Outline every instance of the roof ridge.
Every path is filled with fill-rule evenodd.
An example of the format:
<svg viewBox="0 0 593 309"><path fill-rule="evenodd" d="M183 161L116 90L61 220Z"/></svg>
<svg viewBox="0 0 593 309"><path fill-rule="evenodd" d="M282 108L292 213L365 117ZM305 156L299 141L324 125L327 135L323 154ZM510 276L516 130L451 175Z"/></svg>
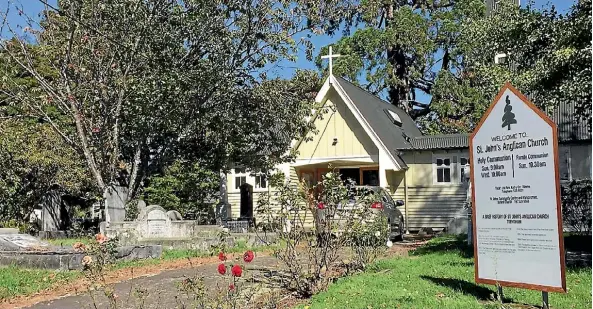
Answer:
<svg viewBox="0 0 593 309"><path fill-rule="evenodd" d="M401 108L391 103L372 93L358 85L342 77L338 76L333 76L340 79L359 89L363 91L369 95L372 96L376 98L383 103L393 107L400 108L401 110Z"/></svg>
<svg viewBox="0 0 593 309"><path fill-rule="evenodd" d="M449 134L444 134L426 135L419 136L413 137L416 139L426 138L437 137L457 137L468 136L471 134L469 133L447 133Z"/></svg>

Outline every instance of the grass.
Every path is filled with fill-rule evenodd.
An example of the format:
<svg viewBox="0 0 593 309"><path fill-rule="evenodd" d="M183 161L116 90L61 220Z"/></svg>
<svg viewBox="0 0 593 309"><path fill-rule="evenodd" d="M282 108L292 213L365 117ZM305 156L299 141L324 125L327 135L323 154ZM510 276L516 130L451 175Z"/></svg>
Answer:
<svg viewBox="0 0 593 309"><path fill-rule="evenodd" d="M78 238L73 238L53 239L46 239L45 241L51 244L52 245L60 247L71 248L74 243L80 242L86 245L88 245L93 239L94 238L86 237L82 237Z"/></svg>
<svg viewBox="0 0 593 309"><path fill-rule="evenodd" d="M474 309L514 308L511 303L501 307L499 303L491 300L491 296L495 291L495 286L475 285L472 252L463 242L451 237L441 237L432 240L425 246L418 249L409 257L400 257L381 260L373 264L367 272L354 276L341 279L336 283L330 286L328 290L313 297L311 301L311 308L402 308L437 308ZM567 269L568 294L550 293L550 303L552 308L591 308L591 268ZM508 302L541 306L541 292L504 287L504 295Z"/></svg>
<svg viewBox="0 0 593 309"><path fill-rule="evenodd" d="M0 300L19 295L29 295L48 288L53 285L62 283L76 278L82 275L82 273L78 271L57 271L41 269L24 269L12 266L0 268Z"/></svg>

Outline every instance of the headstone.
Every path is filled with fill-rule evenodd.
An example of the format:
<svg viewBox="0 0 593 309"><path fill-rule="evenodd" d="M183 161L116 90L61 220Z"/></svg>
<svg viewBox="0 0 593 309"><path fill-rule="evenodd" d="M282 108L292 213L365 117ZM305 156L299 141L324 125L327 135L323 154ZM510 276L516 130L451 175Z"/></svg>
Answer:
<svg viewBox="0 0 593 309"><path fill-rule="evenodd" d="M104 221L99 223L99 231L100 233L105 235L107 231L106 230L106 221L105 223Z"/></svg>
<svg viewBox="0 0 593 309"><path fill-rule="evenodd" d="M62 229L63 227L61 223L63 217L61 204L62 204L61 196L59 192L55 190L52 190L44 196L42 200L41 227L41 231L57 231Z"/></svg>
<svg viewBox="0 0 593 309"><path fill-rule="evenodd" d="M227 220L230 212L228 211L229 207L227 189L227 176L225 172L221 170L220 175L220 184L219 188L220 202L216 206L215 217L218 225L223 223L222 222Z"/></svg>
<svg viewBox="0 0 593 309"><path fill-rule="evenodd" d="M128 192L127 188L120 186L113 186L115 187L108 188L105 195L106 220L108 223L113 222L120 222L125 221L125 206L128 199Z"/></svg>
<svg viewBox="0 0 593 309"><path fill-rule="evenodd" d="M136 207L137 207L138 214L140 214L147 206L145 201L143 200L138 200L137 203Z"/></svg>
<svg viewBox="0 0 593 309"><path fill-rule="evenodd" d="M145 208L145 209L141 214L140 221L137 227L137 231L140 238L157 238L168 237L171 232L171 221L168 216L165 210L161 207L157 205L152 205Z"/></svg>
<svg viewBox="0 0 593 309"><path fill-rule="evenodd" d="M96 202L91 205L92 212L92 217L95 218L100 219L98 220L102 221L104 220L104 216L101 208L101 202Z"/></svg>
<svg viewBox="0 0 593 309"><path fill-rule="evenodd" d="M177 211L173 210L171 210L166 213L169 219L173 221L183 220L183 218L181 214Z"/></svg>

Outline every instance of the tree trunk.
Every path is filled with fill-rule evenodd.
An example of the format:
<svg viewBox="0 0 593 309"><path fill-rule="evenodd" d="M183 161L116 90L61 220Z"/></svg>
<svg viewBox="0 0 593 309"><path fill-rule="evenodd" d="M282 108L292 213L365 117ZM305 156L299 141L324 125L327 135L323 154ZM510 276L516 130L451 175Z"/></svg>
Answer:
<svg viewBox="0 0 593 309"><path fill-rule="evenodd" d="M393 69L392 75L399 79L399 85L390 85L388 92L390 102L395 105L403 109L407 114L411 115L412 107L409 101L410 91L410 84L408 76L407 77L408 70L406 62L406 56L399 45L387 47L387 58ZM385 21L385 27L388 28L391 20L393 19L394 5L390 4L384 9L387 13Z"/></svg>
<svg viewBox="0 0 593 309"><path fill-rule="evenodd" d="M392 104L402 108L406 113L411 114L412 106L409 101L410 87L409 77L407 75L407 71L406 57L402 49L398 46L392 46L387 49L387 55L389 63L393 66L393 70L392 74L399 80L399 84L390 86L388 91L389 99Z"/></svg>

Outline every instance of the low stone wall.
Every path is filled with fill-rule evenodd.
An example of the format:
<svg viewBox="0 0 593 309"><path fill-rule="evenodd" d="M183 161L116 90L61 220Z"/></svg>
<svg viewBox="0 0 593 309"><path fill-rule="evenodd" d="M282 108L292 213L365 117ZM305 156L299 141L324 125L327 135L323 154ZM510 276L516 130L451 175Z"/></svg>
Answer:
<svg viewBox="0 0 593 309"><path fill-rule="evenodd" d="M150 224L146 221L112 222L104 231L105 235L110 238L118 238L121 244L132 244L151 239L184 239L202 237L216 237L222 230L221 226L211 225L199 225L197 221L183 220L178 221L171 221L167 222L166 228L158 237L154 237L155 234L145 233L149 229L146 225Z"/></svg>
<svg viewBox="0 0 593 309"><path fill-rule="evenodd" d="M135 240L135 242L123 242L120 238L120 245L159 245L166 249L187 249L205 251L210 250L212 246L219 245L220 240L217 236L207 237L200 237L172 238L160 238ZM272 233L265 234L245 233L232 234L225 239L225 244L229 247L234 247L243 242L248 247L261 246L270 243L274 243L277 239L277 235Z"/></svg>
<svg viewBox="0 0 593 309"><path fill-rule="evenodd" d="M78 270L82 269L82 258L87 254L74 252L67 250L50 250L46 251L0 251L0 265L8 266L12 265L27 268L37 268L66 270ZM115 256L116 260L129 260L153 258L161 258L163 249L160 245L144 245L142 246L128 246L118 247Z"/></svg>
<svg viewBox="0 0 593 309"><path fill-rule="evenodd" d="M82 265L81 262L85 254L60 251L37 252L31 251L24 252L22 251L0 251L0 265L11 266L17 266L27 268L40 268L51 269L70 270L81 269Z"/></svg>

